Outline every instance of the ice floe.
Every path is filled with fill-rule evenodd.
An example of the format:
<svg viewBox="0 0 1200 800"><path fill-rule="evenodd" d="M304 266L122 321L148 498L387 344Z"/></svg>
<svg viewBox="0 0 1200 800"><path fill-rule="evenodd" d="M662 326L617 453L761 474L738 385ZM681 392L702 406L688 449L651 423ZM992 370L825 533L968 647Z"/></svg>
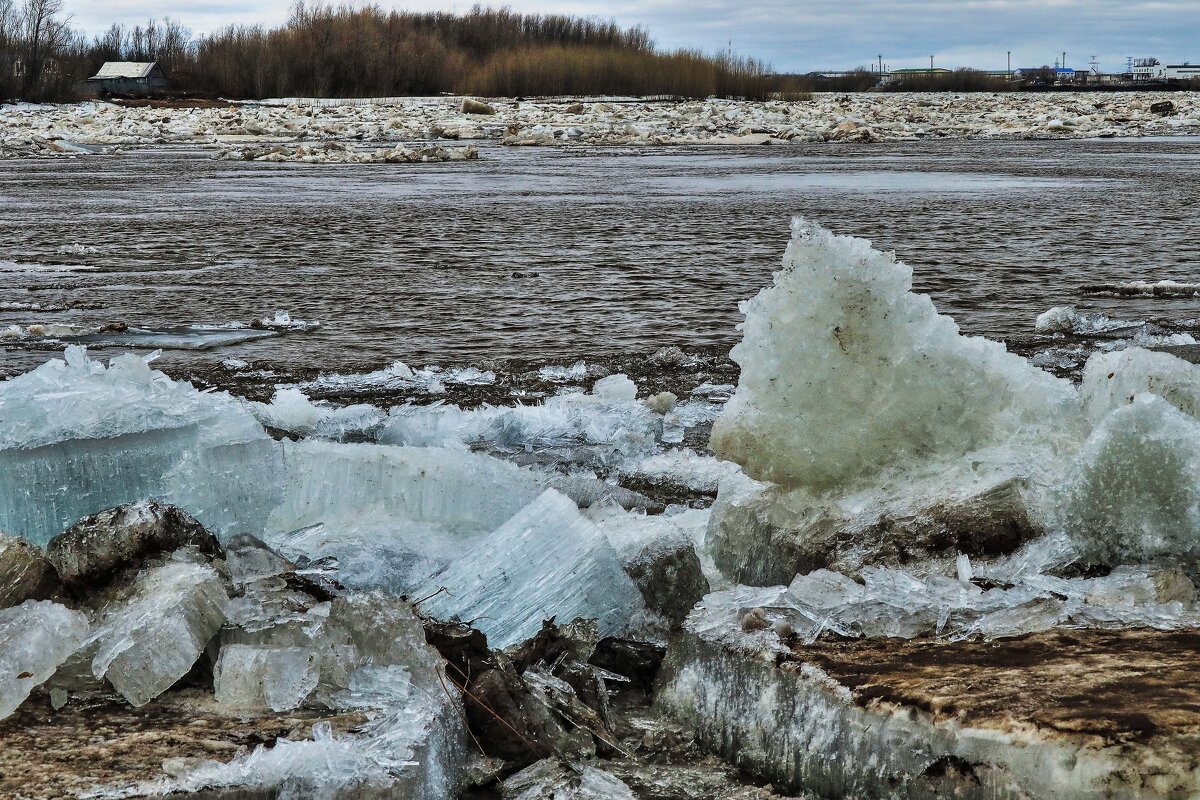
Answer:
<svg viewBox="0 0 1200 800"><path fill-rule="evenodd" d="M333 142L318 145L276 145L264 147L236 147L222 150L217 153L217 158L234 161L319 163L324 164L423 163L473 160L479 158L478 149L472 146L445 148L438 146L412 148L401 146L364 151Z"/></svg>
<svg viewBox="0 0 1200 800"><path fill-rule="evenodd" d="M495 104L492 115L467 114L457 98L403 98L377 102L301 102L232 104L223 108L158 109L125 107L98 102L24 107L7 111L0 120L0 157L69 157L119 146L171 143L213 146L226 158L308 162L412 160L454 152L463 158L472 148L443 148L429 140L492 140L527 146L708 144L741 146L774 143L909 141L930 138L996 138L1029 139L1185 135L1200 132L1200 107L1191 93L1074 93L1007 93L820 93L805 101L582 102L577 109L550 100ZM1165 116L1150 109L1160 100L1172 100L1173 112ZM344 142L380 143L374 152L349 149Z"/></svg>

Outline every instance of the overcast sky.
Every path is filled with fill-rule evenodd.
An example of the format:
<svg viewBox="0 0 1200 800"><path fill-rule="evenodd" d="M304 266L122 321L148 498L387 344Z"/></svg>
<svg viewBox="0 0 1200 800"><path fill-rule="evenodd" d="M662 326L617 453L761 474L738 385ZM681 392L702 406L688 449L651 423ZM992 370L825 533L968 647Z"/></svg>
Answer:
<svg viewBox="0 0 1200 800"><path fill-rule="evenodd" d="M661 48L696 47L712 52L731 46L736 53L762 58L781 71L851 68L875 62L882 53L884 64L896 68L928 65L931 53L937 66L1005 69L1007 51L1012 50L1012 67L1052 64L1066 50L1068 65L1083 69L1094 54L1104 71L1118 71L1127 56L1154 56L1169 64L1187 60L1200 64L1200 0L563 0L506 0L494 4L522 12L564 13L615 19L620 25L643 25ZM115 22L138 24L153 16L170 16L197 32L205 32L232 22L277 25L286 18L289 0L64 0L78 27L95 34ZM381 6L421 10L468 10L473 0L457 3L428 0L380 1Z"/></svg>

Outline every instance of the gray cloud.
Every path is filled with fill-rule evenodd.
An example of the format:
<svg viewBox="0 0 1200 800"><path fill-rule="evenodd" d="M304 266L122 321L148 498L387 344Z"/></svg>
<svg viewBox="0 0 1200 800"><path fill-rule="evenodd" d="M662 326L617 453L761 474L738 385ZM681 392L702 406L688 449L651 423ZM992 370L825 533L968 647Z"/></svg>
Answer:
<svg viewBox="0 0 1200 800"><path fill-rule="evenodd" d="M1013 52L1013 66L1051 64L1065 49L1070 65L1081 67L1095 54L1105 70L1117 70L1128 56L1156 56L1164 60L1200 62L1200 0L841 0L833 3L804 0L513 0L503 3L518 11L564 13L617 19L620 24L644 26L662 48L693 47L712 52L726 49L730 41L735 52L762 58L781 70L844 69L875 62L879 53L893 67L926 65L931 53L940 67L1004 68L1008 49ZM177 4L169 0L65 0L78 26L95 34L115 21L135 25L152 16L171 16L198 32L209 31L230 23L278 24L286 18L289 0L195 0ZM468 10L472 1L416 0L381 5L419 10Z"/></svg>

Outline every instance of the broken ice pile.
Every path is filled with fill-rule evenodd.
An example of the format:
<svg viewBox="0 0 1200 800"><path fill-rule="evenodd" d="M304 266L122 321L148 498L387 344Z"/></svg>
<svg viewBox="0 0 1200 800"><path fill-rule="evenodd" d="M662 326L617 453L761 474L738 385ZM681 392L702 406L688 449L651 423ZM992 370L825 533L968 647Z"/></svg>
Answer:
<svg viewBox="0 0 1200 800"><path fill-rule="evenodd" d="M623 378L629 385L601 386L594 394L572 393L549 398L543 404L500 407L485 405L468 411L452 405L406 406L393 408L380 437L383 443L425 446L466 446L508 456L526 456L540 461L563 462L594 467L610 466L633 456L649 455L657 451L657 442L662 436L664 417L635 400L636 387L623 376L610 376L600 381Z"/></svg>
<svg viewBox="0 0 1200 800"><path fill-rule="evenodd" d="M445 663L426 642L421 622L407 601L381 594L346 593L317 567L302 570L251 536L235 536L226 548L180 509L151 501L111 509L81 520L52 540L44 559L64 589L54 601L29 598L0 612L0 718L9 716L39 684L47 684L54 710L70 703L104 706L109 685L132 707L152 705L146 717L186 727L191 714L225 715L249 722L300 709L312 723L311 739L300 732L224 761L190 761L159 776L93 790L93 797L151 796L221 789L310 797L372 796L396 793L427 800L455 795L466 753L459 695L440 675ZM0 572L11 576L14 559L28 563L25 552L5 546ZM16 736L40 724L41 713L17 723ZM58 591L26 580L25 594ZM344 729L347 714L358 720L352 732ZM330 721L344 719L335 733ZM134 776L145 767L129 766Z"/></svg>
<svg viewBox="0 0 1200 800"><path fill-rule="evenodd" d="M375 439L386 418L384 412L370 404L358 404L342 407L333 407L320 402L313 402L296 386L277 389L270 403L253 402L249 404L251 412L262 425L302 437L309 437L339 441L367 441Z"/></svg>
<svg viewBox="0 0 1200 800"><path fill-rule="evenodd" d="M101 509L148 498L178 503L216 532L260 529L273 502L279 465L275 444L240 403L224 393L205 393L151 369L146 361L132 355L117 356L108 367L88 359L83 347L67 347L65 360L53 359L34 370L0 384L0 529L18 532L40 544L78 518Z"/></svg>
<svg viewBox="0 0 1200 800"><path fill-rule="evenodd" d="M935 575L922 578L902 570L874 567L864 569L861 583L841 574L823 569L797 576L787 588L743 589L709 595L703 602L711 614L722 608L734 611L743 630L771 629L810 643L827 634L847 638L898 638L941 637L951 642L978 636L987 639L1018 636L1057 627L1102 628L1112 629L1146 627L1167 630L1200 627L1200 611L1195 606L1196 588L1179 569L1152 570L1136 567L1119 567L1105 577L1064 579L1042 574L1013 575L1011 583L992 580L972 582L970 561L963 556L959 565L964 574L954 577Z"/></svg>
<svg viewBox="0 0 1200 800"><path fill-rule="evenodd" d="M472 367L446 370L431 365L414 370L402 361L396 361L385 368L366 373L343 375L339 374L323 375L299 385L302 391L318 394L358 394L367 395L388 391L416 390L431 394L445 393L445 384L474 385L489 385L495 382L495 372L480 370Z"/></svg>

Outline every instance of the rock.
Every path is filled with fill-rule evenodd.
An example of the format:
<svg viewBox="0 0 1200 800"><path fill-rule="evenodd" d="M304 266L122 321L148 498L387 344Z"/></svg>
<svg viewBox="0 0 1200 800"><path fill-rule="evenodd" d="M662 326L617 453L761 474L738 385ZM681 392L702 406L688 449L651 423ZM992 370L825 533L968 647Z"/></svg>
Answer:
<svg viewBox="0 0 1200 800"><path fill-rule="evenodd" d="M201 524L179 508L151 500L116 507L83 518L50 540L47 546L47 557L68 589L79 591L105 584L115 573L154 557L170 553L181 548L192 548L207 557L214 558L221 554L220 543Z"/></svg>
<svg viewBox="0 0 1200 800"><path fill-rule="evenodd" d="M589 508L586 513L603 533L616 552L621 565L641 594L645 608L624 633L635 638L666 639L672 629L680 623L696 602L708 592L710 587L691 537L669 517L624 512L615 504L610 502Z"/></svg>
<svg viewBox="0 0 1200 800"><path fill-rule="evenodd" d="M665 415L674 409L678 401L677 397L673 392L666 391L647 397L644 401L648 408L657 413Z"/></svg>
<svg viewBox="0 0 1200 800"><path fill-rule="evenodd" d="M570 764L551 757L533 764L503 781L501 785L501 799L506 800L634 800L635 796L627 785L610 773L587 764Z"/></svg>
<svg viewBox="0 0 1200 800"><path fill-rule="evenodd" d="M1154 103L1151 105L1149 111L1160 116L1169 116L1175 113L1176 107L1172 101L1167 100Z"/></svg>
<svg viewBox="0 0 1200 800"><path fill-rule="evenodd" d="M743 633L733 612L717 618L698 609L669 648L655 701L661 710L694 729L698 745L783 790L803 790L828 797L937 798L1121 797L1164 798L1191 793L1200 765L1200 755L1194 745L1200 726L1193 666L1200 653L1200 639L1192 630L1053 630L998 642L873 639L819 641L810 645L782 642L769 631Z"/></svg>
<svg viewBox="0 0 1200 800"><path fill-rule="evenodd" d="M22 538L0 533L0 609L16 606L27 600L42 600L54 597L61 585L53 566L41 549Z"/></svg>
<svg viewBox="0 0 1200 800"><path fill-rule="evenodd" d="M882 509L874 506L852 516L832 506L814 505L810 494L790 492L768 485L743 480L722 482L709 524L708 540L716 565L735 582L758 586L789 583L795 575L823 568L854 575L866 564L898 566L920 559L939 558L952 559L960 552L972 557L992 557L1013 552L1020 545L1044 532L1024 500L1022 483L1017 479L1003 481L971 496Z"/></svg>
<svg viewBox="0 0 1200 800"><path fill-rule="evenodd" d="M567 106L563 109L563 112L569 114L583 114L585 110L585 107L583 103L574 103Z"/></svg>
<svg viewBox="0 0 1200 800"><path fill-rule="evenodd" d="M680 624L694 606L709 590L709 584L704 574L699 557L691 540L681 530L650 540L634 552L620 551L622 565L642 594L648 610L662 616L671 628Z"/></svg>
<svg viewBox="0 0 1200 800"><path fill-rule="evenodd" d="M588 662L605 670L628 678L633 686L649 696L652 690L666 651L665 646L656 643L608 637L599 641Z"/></svg>
<svg viewBox="0 0 1200 800"><path fill-rule="evenodd" d="M493 115L497 112L495 108L485 103L469 98L464 98L462 102L461 109L462 113L468 114L487 115Z"/></svg>
<svg viewBox="0 0 1200 800"><path fill-rule="evenodd" d="M609 724L606 687L599 671L585 663L596 644L596 625L592 622L579 622L560 627L548 621L535 636L506 652L488 651L485 637L465 624L424 619L426 637L447 660L446 676L463 691L468 727L486 755L503 759L520 767L552 755L575 756L595 754L598 745L612 752L617 746Z"/></svg>

